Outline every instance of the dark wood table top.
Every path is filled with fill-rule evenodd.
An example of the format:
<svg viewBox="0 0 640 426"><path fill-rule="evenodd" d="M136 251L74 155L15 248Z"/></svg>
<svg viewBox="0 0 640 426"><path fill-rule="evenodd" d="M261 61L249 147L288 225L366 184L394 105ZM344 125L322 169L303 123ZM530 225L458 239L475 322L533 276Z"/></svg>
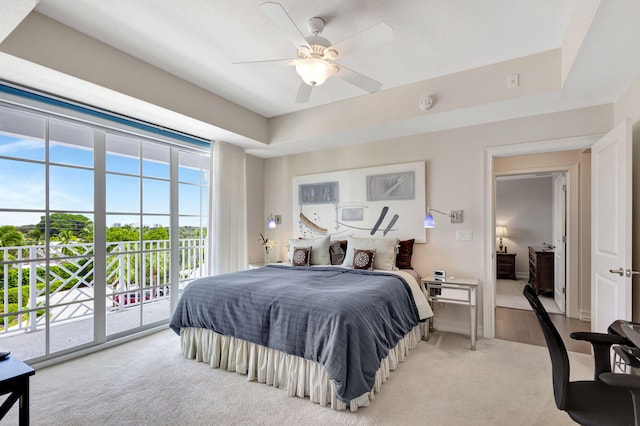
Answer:
<svg viewBox="0 0 640 426"><path fill-rule="evenodd" d="M35 374L35 370L27 364L15 358L11 355L6 359L0 362L0 385L6 381L17 378L23 376L29 376Z"/></svg>

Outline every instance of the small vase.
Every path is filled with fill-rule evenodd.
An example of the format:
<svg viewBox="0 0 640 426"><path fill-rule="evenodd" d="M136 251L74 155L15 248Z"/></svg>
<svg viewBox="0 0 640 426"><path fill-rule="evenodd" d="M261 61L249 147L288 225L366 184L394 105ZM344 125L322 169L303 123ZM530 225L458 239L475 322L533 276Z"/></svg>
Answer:
<svg viewBox="0 0 640 426"><path fill-rule="evenodd" d="M269 249L265 249L265 264L269 264L270 262L270 253Z"/></svg>

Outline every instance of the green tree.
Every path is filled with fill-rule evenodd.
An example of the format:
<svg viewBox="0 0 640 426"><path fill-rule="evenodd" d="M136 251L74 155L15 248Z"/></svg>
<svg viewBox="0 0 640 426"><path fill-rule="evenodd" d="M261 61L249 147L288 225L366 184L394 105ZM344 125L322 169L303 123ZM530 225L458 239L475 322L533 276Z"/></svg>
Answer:
<svg viewBox="0 0 640 426"><path fill-rule="evenodd" d="M90 219L82 215L65 213L55 213L50 215L49 224L49 237L56 237L60 232L65 231L71 232L73 236L80 238L83 231L88 225L92 223ZM45 235L45 217L41 215L41 220L35 227L40 231L42 235Z"/></svg>
<svg viewBox="0 0 640 426"><path fill-rule="evenodd" d="M78 240L78 236L77 238L72 231L68 230L64 230L60 232L59 232L57 236L58 241L59 241L63 244L68 244Z"/></svg>
<svg viewBox="0 0 640 426"><path fill-rule="evenodd" d="M140 237L138 228L134 228L129 225L126 225L122 227L111 227L107 228L106 233L106 241L109 242L134 241L138 241Z"/></svg>
<svg viewBox="0 0 640 426"><path fill-rule="evenodd" d="M168 229L163 227L157 228L144 228L143 233L143 240L169 240L169 233Z"/></svg>
<svg viewBox="0 0 640 426"><path fill-rule="evenodd" d="M93 243L94 239L94 227L92 222L89 222L83 229L80 234L80 238L83 242L92 243Z"/></svg>
<svg viewBox="0 0 640 426"><path fill-rule="evenodd" d="M203 228L201 233L201 228L196 226L181 226L179 229L179 239L192 239L197 238L206 237L207 233L207 229Z"/></svg>
<svg viewBox="0 0 640 426"><path fill-rule="evenodd" d="M37 245L43 242L44 238L43 239L43 234L40 230L40 229L34 227L34 228L30 229L27 235L27 240L29 244Z"/></svg>
<svg viewBox="0 0 640 426"><path fill-rule="evenodd" d="M24 245L25 240L23 234L14 226L8 225L0 226L0 247L16 247Z"/></svg>

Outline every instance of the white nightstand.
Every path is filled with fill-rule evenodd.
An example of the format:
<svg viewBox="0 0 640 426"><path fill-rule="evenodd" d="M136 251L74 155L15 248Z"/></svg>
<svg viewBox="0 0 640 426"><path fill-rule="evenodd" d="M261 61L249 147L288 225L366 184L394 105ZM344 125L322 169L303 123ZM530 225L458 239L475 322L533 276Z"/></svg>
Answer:
<svg viewBox="0 0 640 426"><path fill-rule="evenodd" d="M478 279L470 278L462 278L448 279L445 281L436 281L433 275L422 279L423 289L427 298L430 303L435 302L454 304L468 306L470 311L470 327L471 349L475 350L476 346L477 332L477 295ZM433 323L434 317L429 318L429 331L433 331Z"/></svg>

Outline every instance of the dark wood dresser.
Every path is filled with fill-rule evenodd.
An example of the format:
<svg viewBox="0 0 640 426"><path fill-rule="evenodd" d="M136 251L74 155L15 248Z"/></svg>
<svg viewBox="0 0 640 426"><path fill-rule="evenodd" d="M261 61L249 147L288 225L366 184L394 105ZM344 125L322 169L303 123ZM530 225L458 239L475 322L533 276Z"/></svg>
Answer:
<svg viewBox="0 0 640 426"><path fill-rule="evenodd" d="M516 253L508 253L496 252L496 262L497 262L496 266L497 276L498 279L507 279L516 280L515 269L515 261Z"/></svg>
<svg viewBox="0 0 640 426"><path fill-rule="evenodd" d="M547 249L541 246L529 246L529 282L536 292L536 294L551 292L554 290L554 254L553 250Z"/></svg>

